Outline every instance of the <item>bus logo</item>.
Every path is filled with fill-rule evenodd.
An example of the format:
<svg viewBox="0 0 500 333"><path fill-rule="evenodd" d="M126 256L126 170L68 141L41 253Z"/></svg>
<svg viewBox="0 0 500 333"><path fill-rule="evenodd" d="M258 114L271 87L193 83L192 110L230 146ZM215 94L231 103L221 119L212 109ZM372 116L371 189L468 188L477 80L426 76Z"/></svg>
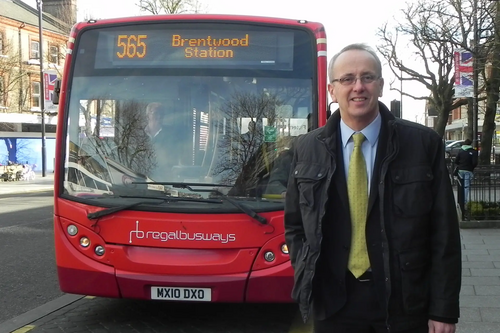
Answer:
<svg viewBox="0 0 500 333"><path fill-rule="evenodd" d="M196 233L185 232L181 230L165 231L158 231L150 230L146 231L139 228L139 221L136 221L136 226L135 230L130 231L129 236L129 243L132 244L134 240L143 239L150 239L165 242L172 240L181 241L193 241L216 242L223 244L236 241L236 235L234 234L209 233L195 232Z"/></svg>

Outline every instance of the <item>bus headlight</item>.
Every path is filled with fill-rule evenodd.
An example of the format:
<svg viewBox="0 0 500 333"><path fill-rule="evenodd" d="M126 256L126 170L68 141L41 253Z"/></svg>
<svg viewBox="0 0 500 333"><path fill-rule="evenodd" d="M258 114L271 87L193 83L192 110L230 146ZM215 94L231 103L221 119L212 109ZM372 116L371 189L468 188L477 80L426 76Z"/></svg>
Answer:
<svg viewBox="0 0 500 333"><path fill-rule="evenodd" d="M105 252L105 248L103 246L99 245L97 246L96 246L94 250L95 254L99 256L103 256Z"/></svg>
<svg viewBox="0 0 500 333"><path fill-rule="evenodd" d="M90 239L86 237L82 237L81 239L80 237L80 245L85 248L87 248L90 244Z"/></svg>
<svg viewBox="0 0 500 333"><path fill-rule="evenodd" d="M267 262L271 262L275 260L275 254L273 252L269 251L264 254L264 258Z"/></svg>
<svg viewBox="0 0 500 333"><path fill-rule="evenodd" d="M67 228L67 233L71 236L75 236L78 232L78 228L74 225L69 225Z"/></svg>
<svg viewBox="0 0 500 333"><path fill-rule="evenodd" d="M285 254L289 254L289 250L288 249L287 244L282 244L281 249L282 253Z"/></svg>

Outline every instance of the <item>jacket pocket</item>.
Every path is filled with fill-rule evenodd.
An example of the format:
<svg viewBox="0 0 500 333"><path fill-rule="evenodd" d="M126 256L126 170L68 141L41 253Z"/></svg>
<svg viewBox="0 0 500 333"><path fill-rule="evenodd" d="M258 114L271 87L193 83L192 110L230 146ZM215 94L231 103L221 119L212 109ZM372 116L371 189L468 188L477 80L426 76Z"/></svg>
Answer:
<svg viewBox="0 0 500 333"><path fill-rule="evenodd" d="M394 210L396 215L408 217L415 217L425 215L429 213L432 207L432 180L434 179L432 171L429 166L415 166L404 168L391 170L391 178L393 185L393 196Z"/></svg>
<svg viewBox="0 0 500 333"><path fill-rule="evenodd" d="M420 314L426 311L428 306L430 289L429 288L429 262L430 258L428 253L423 249L413 249L413 250L399 254L399 261L401 272L402 301L407 314Z"/></svg>
<svg viewBox="0 0 500 333"><path fill-rule="evenodd" d="M299 205L307 207L314 207L315 203L315 195L319 195L318 191L317 191L320 186L321 181L326 175L326 167L316 164L298 163L293 171L293 175L296 181L299 192Z"/></svg>

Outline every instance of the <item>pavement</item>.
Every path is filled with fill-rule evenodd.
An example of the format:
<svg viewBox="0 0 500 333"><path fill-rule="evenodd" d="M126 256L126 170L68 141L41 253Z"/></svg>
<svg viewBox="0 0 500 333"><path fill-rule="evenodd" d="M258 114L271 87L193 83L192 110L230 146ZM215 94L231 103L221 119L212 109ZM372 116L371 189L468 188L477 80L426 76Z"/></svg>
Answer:
<svg viewBox="0 0 500 333"><path fill-rule="evenodd" d="M462 286L460 302L461 310L461 317L456 332L465 333L500 333L500 228L484 228L479 224L474 227L465 228L461 223L462 255ZM65 295L59 299L42 306L27 313L0 324L0 333L21 332L28 332L22 328L50 325L68 312L84 311L86 307L91 308L92 302L85 301L76 295ZM39 172L34 181L24 182L0 182L0 197L32 192L53 191L53 173L49 172L43 178ZM88 332L77 325L73 324L72 329L64 330L65 333ZM35 328L32 332L38 332Z"/></svg>

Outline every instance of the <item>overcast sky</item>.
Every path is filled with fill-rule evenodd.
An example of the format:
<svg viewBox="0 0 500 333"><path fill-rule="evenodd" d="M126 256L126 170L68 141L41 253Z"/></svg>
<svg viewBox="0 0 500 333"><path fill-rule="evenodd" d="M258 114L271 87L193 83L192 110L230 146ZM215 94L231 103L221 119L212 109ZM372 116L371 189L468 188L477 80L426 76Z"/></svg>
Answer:
<svg viewBox="0 0 500 333"><path fill-rule="evenodd" d="M207 9L208 13L221 14L238 14L292 18L320 22L325 26L328 43L328 58L332 56L344 46L351 43L364 42L375 48L378 42L376 35L377 28L386 22L391 20L400 13L401 9L406 7L406 0L377 0L336 1L314 0L299 1L283 0L253 0L244 2L232 0L199 0ZM78 20L82 20L86 17L103 18L143 15L139 10L136 4L140 0L77 0L78 12ZM419 123L423 121L422 115L425 103L417 102L405 97L403 101L403 118L415 121L417 115ZM381 100L388 106L391 100L400 98L399 93L389 90L389 82L393 80L389 68L385 65L383 72L386 84L384 90L384 95ZM411 86L411 89L418 89L421 95L426 91L418 86ZM31 5L36 7L36 0L23 0ZM394 83L399 87L399 82Z"/></svg>

